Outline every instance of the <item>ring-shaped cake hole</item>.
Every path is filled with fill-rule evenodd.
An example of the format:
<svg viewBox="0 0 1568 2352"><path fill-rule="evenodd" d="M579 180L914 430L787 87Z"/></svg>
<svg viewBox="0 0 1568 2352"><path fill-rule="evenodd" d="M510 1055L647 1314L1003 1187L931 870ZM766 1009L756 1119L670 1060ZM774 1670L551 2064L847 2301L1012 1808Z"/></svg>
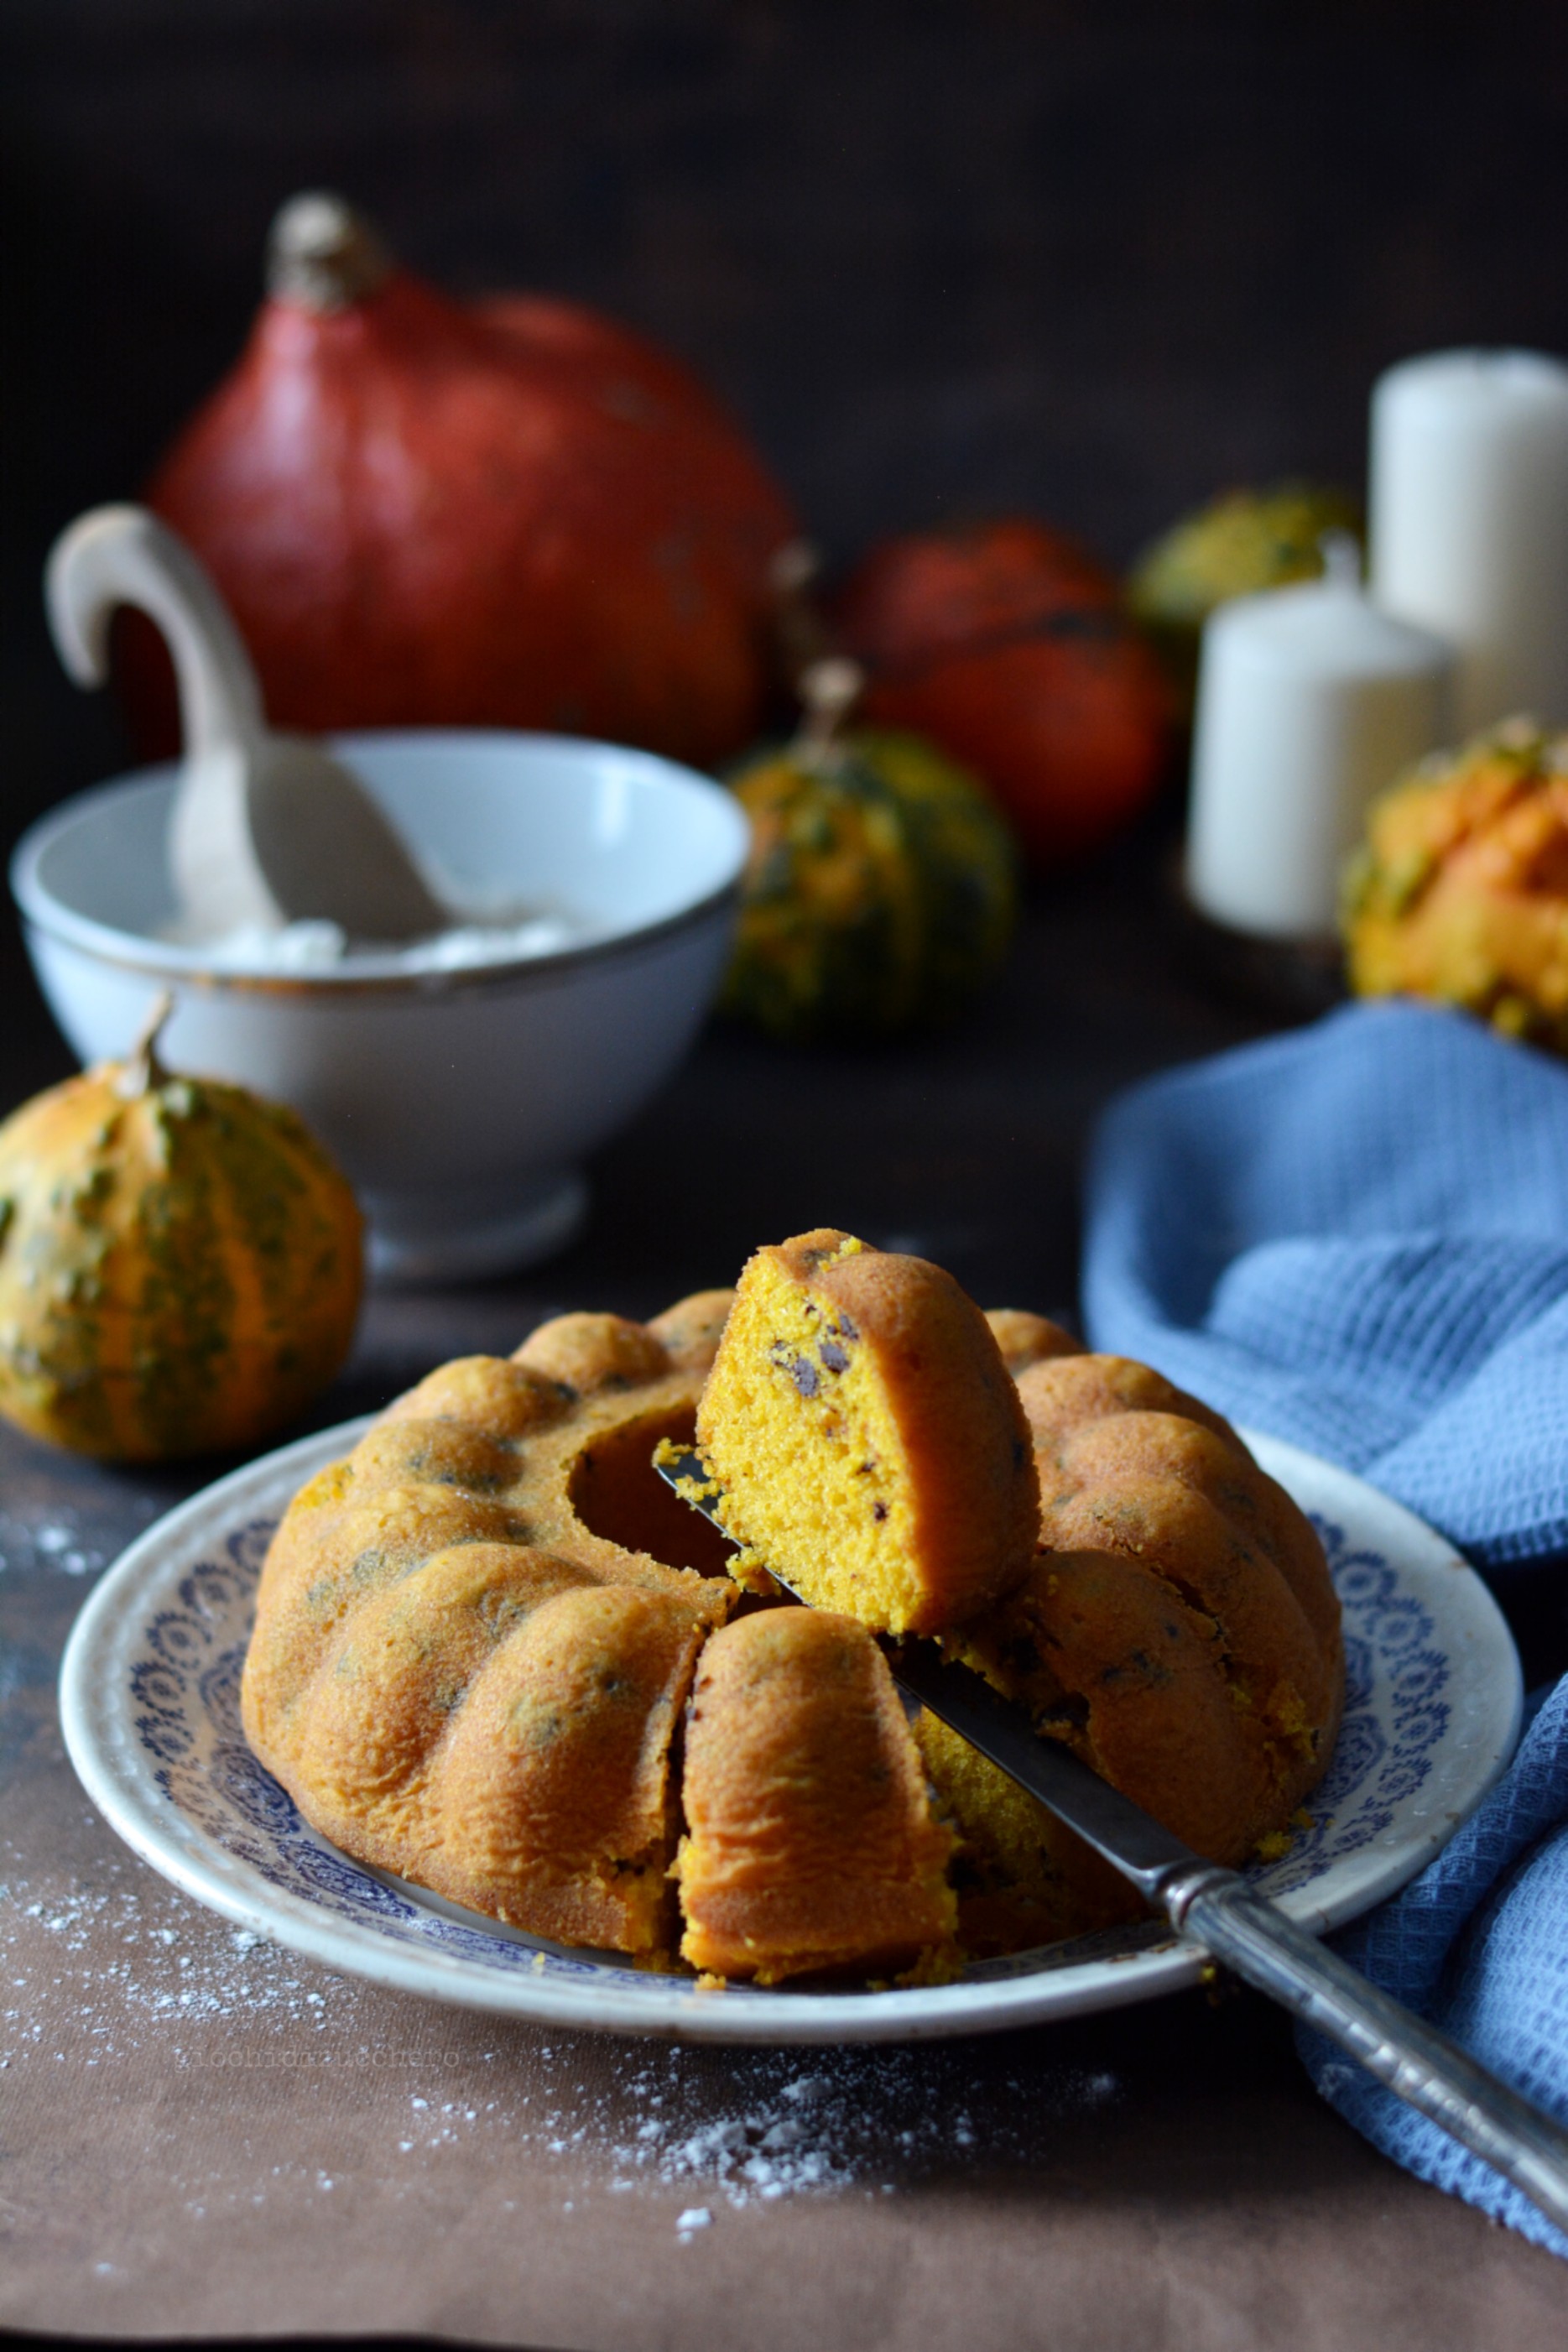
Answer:
<svg viewBox="0 0 1568 2352"><path fill-rule="evenodd" d="M695 1404L685 1402L635 1414L594 1433L574 1459L568 1480L568 1496L580 1522L592 1534L633 1552L644 1552L669 1567L695 1570L707 1576L726 1576L736 1548L673 1490L653 1466L653 1452L665 1438L689 1447L695 1440Z"/></svg>

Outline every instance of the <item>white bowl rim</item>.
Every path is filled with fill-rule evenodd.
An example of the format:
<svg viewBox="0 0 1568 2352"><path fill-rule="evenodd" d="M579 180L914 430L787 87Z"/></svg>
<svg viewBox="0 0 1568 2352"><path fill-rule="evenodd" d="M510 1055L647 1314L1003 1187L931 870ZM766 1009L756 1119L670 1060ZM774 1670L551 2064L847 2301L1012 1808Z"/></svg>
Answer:
<svg viewBox="0 0 1568 2352"><path fill-rule="evenodd" d="M412 995L421 997L505 988L553 986L572 979L585 968L643 954L710 921L737 901L749 843L749 826L740 804L713 778L657 753L591 739L502 729L409 728L346 731L322 740L343 750L438 739L525 746L585 759L607 753L644 771L651 781L674 781L709 794L733 816L730 877L695 901L652 922L614 929L584 942L538 954L439 970L374 969L375 958L359 957L352 971L263 973L216 968L200 948L185 948L103 923L62 903L41 880L39 866L58 835L93 806L143 790L172 771L177 762L152 762L82 790L33 821L15 845L8 867L11 893L29 926L106 965L171 984L219 992L283 997Z"/></svg>

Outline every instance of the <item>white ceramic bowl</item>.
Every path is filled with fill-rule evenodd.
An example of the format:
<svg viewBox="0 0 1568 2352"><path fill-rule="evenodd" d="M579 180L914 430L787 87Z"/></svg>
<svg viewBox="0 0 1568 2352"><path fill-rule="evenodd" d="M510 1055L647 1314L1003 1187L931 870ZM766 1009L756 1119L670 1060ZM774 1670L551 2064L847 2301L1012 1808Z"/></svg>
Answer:
<svg viewBox="0 0 1568 2352"><path fill-rule="evenodd" d="M483 731L400 730L339 737L332 743L383 804L423 862L466 895L562 903L587 922L585 943L529 960L413 974L385 959L356 958L349 970L263 977L214 970L202 950L167 945L154 935L175 911L164 846L175 769L145 768L75 798L29 829L16 851L10 874L33 963L57 1021L85 1063L124 1053L162 989L177 999L163 1043L172 1066L237 1081L295 1106L347 1169L371 1217L372 1265L384 1277L415 1282L492 1273L549 1255L575 1231L587 1200L578 1162L629 1119L665 1080L688 1046L723 976L748 833L737 803L706 778L650 754L574 739Z"/></svg>

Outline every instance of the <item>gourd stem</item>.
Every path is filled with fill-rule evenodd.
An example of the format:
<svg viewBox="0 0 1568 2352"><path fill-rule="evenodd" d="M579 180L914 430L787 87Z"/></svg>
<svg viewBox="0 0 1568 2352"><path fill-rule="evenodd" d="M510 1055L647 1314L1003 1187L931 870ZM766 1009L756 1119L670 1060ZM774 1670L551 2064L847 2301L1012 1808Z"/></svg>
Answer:
<svg viewBox="0 0 1568 2352"><path fill-rule="evenodd" d="M267 283L269 295L324 313L347 308L374 293L393 272L393 258L374 227L341 197L330 192L306 192L287 201L276 215L269 233L267 254Z"/></svg>
<svg viewBox="0 0 1568 2352"><path fill-rule="evenodd" d="M801 674L798 688L804 708L803 721L791 750L796 759L807 766L821 766L837 751L841 730L863 692L866 681L862 665L841 656L811 662Z"/></svg>
<svg viewBox="0 0 1568 2352"><path fill-rule="evenodd" d="M128 1099L134 1099L157 1087L169 1075L156 1053L157 1040L175 1008L175 995L166 989L159 993L116 1081L116 1090Z"/></svg>
<svg viewBox="0 0 1568 2352"><path fill-rule="evenodd" d="M822 568L820 552L809 540L792 539L777 549L768 563L767 580L772 604L772 649L776 667L782 678L797 694L810 666L831 655L831 642L813 593Z"/></svg>

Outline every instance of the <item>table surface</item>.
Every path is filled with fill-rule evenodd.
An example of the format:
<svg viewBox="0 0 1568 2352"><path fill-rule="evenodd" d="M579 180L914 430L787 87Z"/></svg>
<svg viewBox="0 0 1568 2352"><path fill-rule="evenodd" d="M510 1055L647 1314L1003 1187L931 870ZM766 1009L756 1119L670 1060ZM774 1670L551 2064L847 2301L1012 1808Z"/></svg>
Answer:
<svg viewBox="0 0 1568 2352"><path fill-rule="evenodd" d="M93 1578L160 1512L228 1464L129 1474L70 1460L0 1428L0 2327L110 2337L399 2334L587 2352L987 2347L1559 2347L1568 2318L1568 2267L1386 2164L1314 2096L1279 2014L1234 1989L1004 2036L902 2050L730 2053L504 2026L331 1976L204 1914L120 1847L83 1797L63 1755L53 1692L61 1643ZM370 1300L353 1363L317 1409L318 1425L379 1404L446 1355L511 1349L541 1317L575 1306L647 1315L687 1290L728 1280L755 1243L827 1222L938 1257L981 1298L1072 1316L1082 1150L1095 1111L1115 1087L1146 1070L1262 1033L1267 1017L1214 998L1184 960L1162 898L1159 827L1114 858L1036 892L1005 981L974 1020L945 1040L874 1054L794 1055L716 1030L657 1105L594 1165L594 1216L570 1255L511 1284ZM6 941L0 1101L9 1103L68 1067Z"/></svg>

